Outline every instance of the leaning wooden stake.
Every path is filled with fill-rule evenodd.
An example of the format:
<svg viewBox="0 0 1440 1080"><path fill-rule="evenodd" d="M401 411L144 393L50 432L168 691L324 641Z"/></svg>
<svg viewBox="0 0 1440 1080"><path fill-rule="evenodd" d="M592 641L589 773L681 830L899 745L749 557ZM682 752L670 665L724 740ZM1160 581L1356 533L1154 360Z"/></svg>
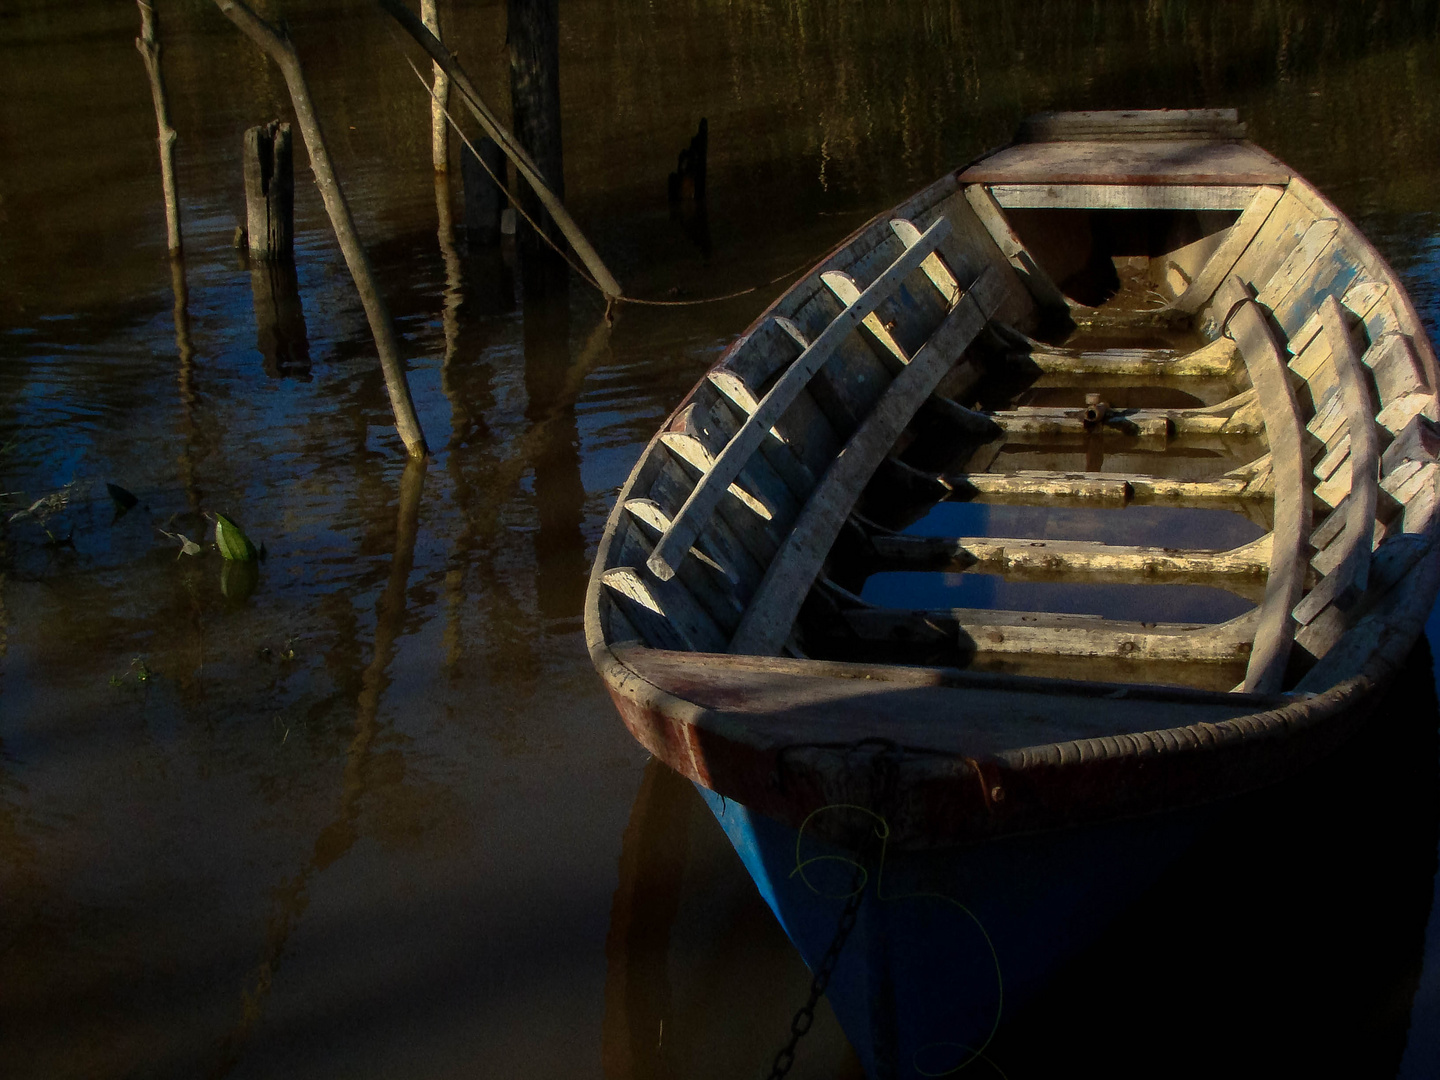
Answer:
<svg viewBox="0 0 1440 1080"><path fill-rule="evenodd" d="M432 157L435 170L442 173L448 171L449 134L446 113L449 102L449 79L439 62L433 64L433 79L431 109ZM421 17L425 26L433 35L437 41L441 40L442 34L436 0L421 0Z"/></svg>
<svg viewBox="0 0 1440 1080"><path fill-rule="evenodd" d="M481 98L468 77L450 52L400 0L377 0L382 9L391 15L426 51L435 63L443 68L478 122L514 163L517 171L533 189L608 300L620 300L623 295L622 289L557 197L542 180L539 168L509 130L502 125Z"/></svg>
<svg viewBox="0 0 1440 1080"><path fill-rule="evenodd" d="M161 48L157 38L157 16L153 6L148 0L137 0L142 20L141 36L136 39L136 46L142 57L148 73L159 133L158 140L167 225L168 249L171 255L178 255L182 249L179 210L174 167L174 150L177 134L169 123L167 101L160 60Z"/></svg>
<svg viewBox="0 0 1440 1080"><path fill-rule="evenodd" d="M399 435L412 457L424 457L428 449L413 404L390 316L379 291L368 257L359 241L344 195L336 178L296 52L290 38L254 13L242 0L215 0L218 9L276 63L284 76L319 191L363 305L376 344Z"/></svg>

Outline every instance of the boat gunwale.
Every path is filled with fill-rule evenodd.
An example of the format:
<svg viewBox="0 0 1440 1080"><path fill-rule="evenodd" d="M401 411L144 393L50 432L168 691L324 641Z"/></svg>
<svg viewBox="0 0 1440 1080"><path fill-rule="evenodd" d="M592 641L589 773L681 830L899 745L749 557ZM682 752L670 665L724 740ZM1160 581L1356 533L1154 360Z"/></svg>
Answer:
<svg viewBox="0 0 1440 1080"><path fill-rule="evenodd" d="M1379 640L1356 672L1317 694L1289 697L1225 694L1141 684L1095 683L1019 675L992 676L1032 692L1091 699L1117 687L1158 704L1227 701L1270 706L1223 721L1006 749L977 760L946 751L893 746L909 803L927 807L923 814L902 813L893 825L895 842L902 847L963 843L1172 808L1232 795L1278 781L1349 738L1412 649L1440 580L1439 513L1428 522L1429 551L1379 601L1381 609L1365 617L1383 620ZM590 656L633 736L672 768L723 795L798 826L810 812L835 801L856 747L812 744L776 750L764 744L765 718L701 706L653 684L606 640L602 578L632 487L668 427L689 404L712 370L722 369L784 302L804 299L822 286L820 276L834 259L870 231L934 191L931 207L962 186L959 174L997 151L990 150L863 223L816 261L808 272L770 302L697 381L645 446L617 498L602 535L586 596L585 629ZM1293 169L1286 188L1315 213L1334 217L1341 225L1335 238L1367 276L1385 284L1399 327L1414 345L1433 399L1440 388L1440 369L1431 342L1398 275L1359 228ZM949 679L979 688L987 673L915 666L850 664L849 669L904 672L911 679ZM1049 793L1024 811L1025 798L1004 793L1036 791L1037 783ZM1237 769L1229 758L1243 744L1250 767ZM807 776L797 763L800 753L818 755ZM801 660L820 675L835 662ZM706 653L694 653L697 673L703 678ZM1255 768L1256 763L1285 766L1284 773ZM721 757L730 761L723 778L715 775ZM1154 783L1157 772L1181 783ZM1209 778L1197 790L1195 776Z"/></svg>

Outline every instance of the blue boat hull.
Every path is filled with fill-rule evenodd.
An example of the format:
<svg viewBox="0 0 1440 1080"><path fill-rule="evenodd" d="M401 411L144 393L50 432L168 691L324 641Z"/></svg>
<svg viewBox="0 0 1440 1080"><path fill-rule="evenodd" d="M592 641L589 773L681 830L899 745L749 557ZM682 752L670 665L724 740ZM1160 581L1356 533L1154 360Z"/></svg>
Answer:
<svg viewBox="0 0 1440 1080"><path fill-rule="evenodd" d="M1063 962L1075 955L1142 894L1202 831L1208 812L1200 809L1091 827L1012 838L975 846L924 851L887 851L878 843L858 859L866 868L857 922L837 961L826 995L871 1080L945 1075L984 1049L1005 1016L1028 1000ZM856 879L857 857L696 785L766 901L809 967L815 971L831 943Z"/></svg>

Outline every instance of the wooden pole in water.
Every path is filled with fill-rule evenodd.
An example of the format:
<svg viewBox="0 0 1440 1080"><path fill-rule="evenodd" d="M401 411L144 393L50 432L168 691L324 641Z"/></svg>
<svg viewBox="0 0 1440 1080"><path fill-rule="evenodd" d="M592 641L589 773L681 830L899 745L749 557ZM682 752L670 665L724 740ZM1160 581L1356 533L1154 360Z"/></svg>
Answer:
<svg viewBox="0 0 1440 1080"><path fill-rule="evenodd" d="M248 250L251 258L270 261L285 261L293 258L293 205L294 189L291 130L289 123L273 122L246 129L243 168L247 213Z"/></svg>
<svg viewBox="0 0 1440 1080"><path fill-rule="evenodd" d="M432 158L435 170L442 173L448 171L449 130L446 114L449 102L449 79L441 65L433 62L433 77L431 109ZM421 0L421 17L425 26L438 41L443 39L436 0Z"/></svg>
<svg viewBox="0 0 1440 1080"><path fill-rule="evenodd" d="M367 255L358 238L344 195L334 172L294 45L289 38L253 12L242 0L214 0L220 11L278 65L285 79L322 200L363 305L378 352L399 435L412 457L424 457L428 449L412 401L394 329Z"/></svg>
<svg viewBox="0 0 1440 1080"><path fill-rule="evenodd" d="M174 167L174 146L178 136L169 123L167 99L161 66L161 47L157 38L158 17L152 4L147 0L137 0L142 22L141 36L136 39L136 46L141 55L148 74L157 121L159 150L166 215L168 248L170 255L180 255L182 248L179 210Z"/></svg>
<svg viewBox="0 0 1440 1080"><path fill-rule="evenodd" d="M537 165L542 178L559 200L564 200L563 163L558 69L559 65L558 0L507 0L507 39L509 51L513 134ZM527 293L541 287L551 275L541 271L556 261L550 250L527 224L520 228ZM520 190L521 203L528 216L554 240L556 231L553 220L546 214L532 184Z"/></svg>
<svg viewBox="0 0 1440 1080"><path fill-rule="evenodd" d="M540 169L512 134L498 120L480 96L464 71L449 51L400 0L377 0L378 4L398 22L446 72L474 117L514 163L517 171L532 188L608 300L621 300L623 291L594 248L584 236L561 202L545 183Z"/></svg>

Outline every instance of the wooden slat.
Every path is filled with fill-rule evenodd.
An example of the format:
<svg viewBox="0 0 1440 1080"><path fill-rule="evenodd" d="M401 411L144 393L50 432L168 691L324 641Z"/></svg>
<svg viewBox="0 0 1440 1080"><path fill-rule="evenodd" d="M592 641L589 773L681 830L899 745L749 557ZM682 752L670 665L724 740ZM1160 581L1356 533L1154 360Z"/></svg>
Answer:
<svg viewBox="0 0 1440 1080"><path fill-rule="evenodd" d="M1041 307L1065 309L1069 302L1047 272L1039 266L1011 227L1003 212L986 186L973 183L964 189L966 199L997 245L1013 267L1028 291Z"/></svg>
<svg viewBox="0 0 1440 1080"><path fill-rule="evenodd" d="M1229 313L1228 330L1237 341L1262 407L1272 463L1275 524L1266 594L1259 609L1256 636L1243 685L1245 692L1270 693L1280 692L1294 638L1295 623L1291 613L1303 592L1308 561L1307 541L1311 531L1310 472L1305 448L1304 423L1284 359L1259 306L1253 302L1240 279L1232 276L1216 296Z"/></svg>
<svg viewBox="0 0 1440 1080"><path fill-rule="evenodd" d="M1233 341L1222 337L1186 354L1164 349L1117 349L1098 351L1065 350L1049 348L1035 343L1028 352L1009 353L1014 360L1027 360L1046 374L1060 373L1141 377L1172 376L1226 378L1237 374L1241 367L1240 354Z"/></svg>
<svg viewBox="0 0 1440 1080"><path fill-rule="evenodd" d="M770 567L731 642L730 652L765 655L777 652L787 637L808 591L862 489L915 412L980 331L1004 296L1005 284L987 268L888 389L822 479Z"/></svg>
<svg viewBox="0 0 1440 1080"><path fill-rule="evenodd" d="M1307 229L1299 243L1258 291L1256 299L1262 306L1273 310L1294 288L1303 283L1326 247L1332 243L1339 229L1339 222L1332 218L1322 218L1314 221Z"/></svg>
<svg viewBox="0 0 1440 1080"><path fill-rule="evenodd" d="M994 537L926 537L902 535L881 535L869 537L877 557L888 563L972 567L1018 577L1052 577L1057 575L1084 574L1087 580L1137 580L1168 584L1220 578L1264 581L1270 566L1271 536L1267 534L1247 544L1228 550L1187 549L1118 545L1087 541Z"/></svg>
<svg viewBox="0 0 1440 1080"><path fill-rule="evenodd" d="M885 273L867 288L858 301L836 317L777 381L702 478L652 554L648 566L663 581L673 576L679 560L685 555L724 494L777 421L843 339L914 271L949 232L949 223L943 216L927 229L920 242L908 248Z"/></svg>
<svg viewBox="0 0 1440 1080"><path fill-rule="evenodd" d="M1057 499L1108 502L1169 502L1187 504L1269 498L1272 494L1268 468L1257 465L1250 475L1228 475L1208 480L1181 480L1141 474L1094 472L1062 472L1031 470L1002 473L972 473L944 477L943 482L959 495L985 496L987 501L1015 500L1029 502Z"/></svg>
<svg viewBox="0 0 1440 1080"><path fill-rule="evenodd" d="M961 183L1006 183L1127 185L1239 185L1286 184L1291 178L1289 170L1259 148L1236 142L1204 142L1183 138L1160 139L1143 142L1096 139L1049 143L1026 143L1009 146L966 168L958 177Z"/></svg>
<svg viewBox="0 0 1440 1080"><path fill-rule="evenodd" d="M1275 207L1284 191L1282 187L1267 185L1258 188L1237 221L1229 229L1224 240L1172 306L1179 310L1190 313L1198 311L1213 295L1233 269L1238 259L1259 231Z"/></svg>
<svg viewBox="0 0 1440 1080"><path fill-rule="evenodd" d="M963 652L1069 656L1160 662L1241 662L1250 654L1256 619L1254 611L1221 624L1177 624L1128 622L1095 616L978 609L940 609L921 611L875 608L845 610L843 616L852 631L866 640L919 642L956 642Z"/></svg>
<svg viewBox="0 0 1440 1080"><path fill-rule="evenodd" d="M1239 120L1237 110L1230 108L1213 109L1105 110L1050 112L1035 114L1022 121L1016 136L1016 142L1041 142L1103 139L1130 140L1166 139L1236 140L1245 138L1245 124Z"/></svg>
<svg viewBox="0 0 1440 1080"><path fill-rule="evenodd" d="M1374 423L1375 412L1359 356L1355 351L1338 302L1333 295L1326 297L1321 306L1322 332L1329 342L1346 419L1349 448L1349 491L1345 503L1345 528L1336 542L1345 546L1336 568L1295 607L1295 619L1306 625L1331 603L1342 609L1349 608L1367 587L1379 485L1379 446Z"/></svg>
<svg viewBox="0 0 1440 1080"><path fill-rule="evenodd" d="M997 205L1003 208L1166 210L1244 210L1257 193L1254 185L1199 184L1195 185L1043 183L995 183L988 188Z"/></svg>
<svg viewBox="0 0 1440 1080"><path fill-rule="evenodd" d="M952 307L959 298L961 291L959 283L938 251L926 257L920 267L935 286L947 308ZM922 235L921 230L911 221L902 217L890 220L891 229L907 248L919 243Z"/></svg>
<svg viewBox="0 0 1440 1080"><path fill-rule="evenodd" d="M1163 410L1149 410L1139 409L1109 412L1103 421L1092 424L1086 420L1083 409L1037 408L996 411L991 417L1009 435L1050 436L1077 436L1100 433L1135 437L1164 444L1172 432L1172 418ZM1228 417L1202 417L1197 427L1206 434L1217 434L1224 430ZM1181 426L1176 424L1173 428L1178 435Z"/></svg>
<svg viewBox="0 0 1440 1080"><path fill-rule="evenodd" d="M874 338L883 354L882 360L888 356L892 362L892 371L909 362L910 356L892 333L890 327L884 324L876 312L872 312L862 320L862 325ZM859 300L862 290L853 277L844 271L832 270L821 273L822 281L841 303L849 307Z"/></svg>

